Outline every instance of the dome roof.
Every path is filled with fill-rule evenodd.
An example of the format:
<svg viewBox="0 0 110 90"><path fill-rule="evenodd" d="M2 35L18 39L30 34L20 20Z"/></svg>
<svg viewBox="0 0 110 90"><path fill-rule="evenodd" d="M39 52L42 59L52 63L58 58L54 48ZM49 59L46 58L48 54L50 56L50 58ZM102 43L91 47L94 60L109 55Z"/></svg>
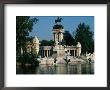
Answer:
<svg viewBox="0 0 110 90"><path fill-rule="evenodd" d="M36 35L33 39L34 44L35 43L39 43L39 40L37 36Z"/></svg>

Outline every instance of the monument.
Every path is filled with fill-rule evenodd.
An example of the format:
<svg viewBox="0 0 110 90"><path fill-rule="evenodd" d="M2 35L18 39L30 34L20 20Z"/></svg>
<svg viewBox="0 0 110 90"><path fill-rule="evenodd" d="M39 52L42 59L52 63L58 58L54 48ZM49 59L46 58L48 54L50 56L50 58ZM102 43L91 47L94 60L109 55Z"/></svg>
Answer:
<svg viewBox="0 0 110 90"><path fill-rule="evenodd" d="M27 46L28 52L31 52L33 48L37 55L38 54L40 56L42 57L40 58L48 57L52 58L56 58L61 57L62 60L68 52L68 55L75 57L77 56L78 58L81 54L81 44L79 41L76 46L69 46L63 45L63 41L64 37L63 35L64 31L64 27L65 26L61 25L61 23L63 19L59 17L57 17L57 19L55 21L55 25L54 25L52 30L53 32L53 41L56 43L52 46L40 46L39 40L36 35L35 37L34 37L32 41L33 42L30 42Z"/></svg>
<svg viewBox="0 0 110 90"><path fill-rule="evenodd" d="M63 18L58 17L55 21L55 25L53 27L53 34L55 43L55 47L53 49L53 55L54 57L56 53L56 57L59 57L60 56L61 57L62 55L63 57L65 53L64 46L62 46L63 36L64 29L62 25L60 23L62 19Z"/></svg>

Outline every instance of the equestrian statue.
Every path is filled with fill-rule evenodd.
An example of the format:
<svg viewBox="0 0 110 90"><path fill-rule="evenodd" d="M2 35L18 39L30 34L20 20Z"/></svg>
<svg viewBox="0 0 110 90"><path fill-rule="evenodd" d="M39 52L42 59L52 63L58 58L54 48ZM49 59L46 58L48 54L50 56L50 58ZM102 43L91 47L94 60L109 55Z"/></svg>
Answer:
<svg viewBox="0 0 110 90"><path fill-rule="evenodd" d="M55 21L56 25L58 23L56 22L61 22L62 18L58 17Z"/></svg>

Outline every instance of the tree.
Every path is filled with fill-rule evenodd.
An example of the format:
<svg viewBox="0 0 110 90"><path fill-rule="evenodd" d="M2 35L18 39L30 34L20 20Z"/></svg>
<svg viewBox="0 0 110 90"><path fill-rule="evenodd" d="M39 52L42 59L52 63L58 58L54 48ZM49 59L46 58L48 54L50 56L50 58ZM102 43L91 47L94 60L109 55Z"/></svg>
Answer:
<svg viewBox="0 0 110 90"><path fill-rule="evenodd" d="M41 42L41 46L54 46L54 42L55 43L53 40L47 41L49 40L42 40Z"/></svg>
<svg viewBox="0 0 110 90"><path fill-rule="evenodd" d="M25 51L27 39L29 35L29 33L32 31L33 25L39 20L35 18L31 18L28 16L17 16L16 19L16 50L19 54L20 52L21 47L23 50L24 51Z"/></svg>
<svg viewBox="0 0 110 90"><path fill-rule="evenodd" d="M64 34L64 40L63 41L65 45L69 45L70 46L74 44L74 39L70 33L68 32L70 31L65 31Z"/></svg>
<svg viewBox="0 0 110 90"><path fill-rule="evenodd" d="M92 53L94 52L94 44L93 33L94 32L90 31L90 29L89 25L87 25L84 23L80 23L77 28L76 31L75 39L75 43L80 42L82 46L82 53L87 53L85 52Z"/></svg>
<svg viewBox="0 0 110 90"><path fill-rule="evenodd" d="M51 41L48 41L48 45L50 46L54 46L55 42L53 40L49 40Z"/></svg>

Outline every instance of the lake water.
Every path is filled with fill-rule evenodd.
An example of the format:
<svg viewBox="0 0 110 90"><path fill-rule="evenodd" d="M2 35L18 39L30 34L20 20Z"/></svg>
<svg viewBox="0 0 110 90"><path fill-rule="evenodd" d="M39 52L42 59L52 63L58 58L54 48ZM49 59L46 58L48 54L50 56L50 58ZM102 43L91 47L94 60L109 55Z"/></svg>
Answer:
<svg viewBox="0 0 110 90"><path fill-rule="evenodd" d="M36 67L28 66L23 67L19 66L16 67L16 74L94 74L94 63L87 63L85 64L76 64L70 65L60 64L52 66L48 65L40 65Z"/></svg>

